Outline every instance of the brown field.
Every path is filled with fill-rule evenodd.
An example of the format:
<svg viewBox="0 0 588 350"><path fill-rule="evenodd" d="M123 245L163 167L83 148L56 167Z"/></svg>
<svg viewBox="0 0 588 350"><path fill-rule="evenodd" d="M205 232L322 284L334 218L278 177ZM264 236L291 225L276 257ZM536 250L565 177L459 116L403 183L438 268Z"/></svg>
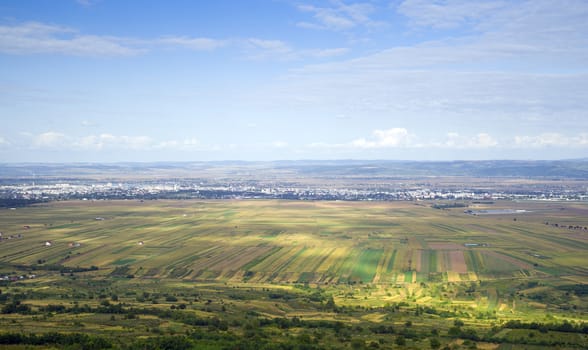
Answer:
<svg viewBox="0 0 588 350"><path fill-rule="evenodd" d="M453 272L460 273L467 273L467 266L464 257L463 252L454 250L455 251L451 251L447 252L448 259L449 263L449 267L448 270Z"/></svg>

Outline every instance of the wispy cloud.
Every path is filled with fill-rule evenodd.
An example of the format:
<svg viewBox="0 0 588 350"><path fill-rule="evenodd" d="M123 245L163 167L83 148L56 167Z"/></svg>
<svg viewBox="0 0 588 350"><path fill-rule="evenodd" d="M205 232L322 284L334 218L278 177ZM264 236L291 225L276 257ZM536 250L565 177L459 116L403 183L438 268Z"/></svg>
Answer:
<svg viewBox="0 0 588 350"><path fill-rule="evenodd" d="M333 48L329 49L316 49L302 50L300 54L302 56L306 56L320 58L332 57L341 56L346 54L350 52L350 48Z"/></svg>
<svg viewBox="0 0 588 350"><path fill-rule="evenodd" d="M279 40L270 40L255 38L250 38L242 41L243 45L248 53L248 57L252 59L268 59L291 60L297 60L309 57L314 58L325 58L344 55L350 52L348 48L307 49L295 49L286 42Z"/></svg>
<svg viewBox="0 0 588 350"><path fill-rule="evenodd" d="M145 136L118 136L111 134L105 133L98 135L92 135L76 138L70 138L69 144L73 149L84 150L111 150L115 149L128 150L147 150L153 147L154 142L152 138Z"/></svg>
<svg viewBox="0 0 588 350"><path fill-rule="evenodd" d="M289 152L297 154L331 155L369 157L390 154L439 153L462 154L469 152L519 152L523 150L533 151L538 149L565 150L578 153L588 148L588 133L569 135L558 133L544 133L536 135L497 138L485 132L463 135L456 132L440 133L437 137L414 133L403 127L373 130L369 136L355 138L341 143L319 142L304 145L287 138L261 144L204 144L198 138L168 139L158 139L144 135L119 135L108 133L74 136L55 131L49 131L37 134L21 133L20 138L6 139L0 136L0 150L27 151L36 151L43 150L57 153L82 154L88 153L97 154L111 154L118 151L128 154L146 152L177 152L177 154L188 154L192 152L259 151Z"/></svg>
<svg viewBox="0 0 588 350"><path fill-rule="evenodd" d="M125 56L138 54L144 51L140 48L132 46L128 39L117 37L107 36L85 35L78 32L72 28L34 22L29 22L13 26L0 26L0 52L12 54L38 54L42 53L61 54L81 56Z"/></svg>
<svg viewBox="0 0 588 350"><path fill-rule="evenodd" d="M5 25L0 27L0 52L11 54L58 54L80 56L125 56L142 54L160 48L179 48L198 51L211 51L229 45L230 41L203 37L173 36L166 36L159 38L144 39L83 34L73 28L35 22L28 22L11 26Z"/></svg>
<svg viewBox="0 0 588 350"><path fill-rule="evenodd" d="M224 48L240 49L245 56L256 59L268 59L295 60L305 58L324 58L343 55L349 52L349 48L317 48L313 49L295 48L284 41L259 38L245 38L219 39L204 37L178 36L164 36L156 38L135 38L84 34L73 28L36 22L27 22L15 25L0 25L0 53L21 55L40 54L54 54L80 56L130 56L143 54L162 49L179 49L195 51L213 51Z"/></svg>
<svg viewBox="0 0 588 350"><path fill-rule="evenodd" d="M157 149L172 150L182 151L199 150L210 149L202 144L198 139L194 138L187 138L182 140L169 140L156 143L153 148Z"/></svg>
<svg viewBox="0 0 588 350"><path fill-rule="evenodd" d="M83 6L88 7L92 6L101 1L99 0L76 0L77 3Z"/></svg>
<svg viewBox="0 0 588 350"><path fill-rule="evenodd" d="M353 58L308 65L292 71L281 87L272 90L276 104L288 104L300 108L328 108L335 114L363 114L368 122L375 118L383 118L387 115L397 116L408 129L416 131L419 125L443 125L452 130L470 133L474 125L491 134L505 136L513 138L521 128L532 134L549 130L562 132L571 127L583 130L588 129L585 113L587 106L588 76L586 72L588 57L588 4L584 1L566 1L566 6L555 6L552 1L535 0L518 2L434 1L435 6L448 6L436 21L422 19L422 26L469 25L473 30L456 30L447 35L414 44L398 44L369 54L357 55ZM453 5L461 14L457 18L443 19ZM480 6L467 17L459 6L475 6ZM407 2L405 6L416 3L425 6L424 2ZM493 9L489 15L486 5Z"/></svg>
<svg viewBox="0 0 588 350"><path fill-rule="evenodd" d="M224 47L226 47L230 42L226 40L221 40L209 38L196 38L181 36L168 36L160 39L156 41L156 42L165 46L176 47L184 48L192 50L205 51L209 51Z"/></svg>
<svg viewBox="0 0 588 350"><path fill-rule="evenodd" d="M331 7L320 7L313 5L305 4L297 6L300 11L312 14L312 21L304 21L297 23L297 26L310 29L323 29L337 31L344 31L352 29L359 26L374 26L382 24L370 18L370 15L376 11L375 7L369 3L359 3L347 4L342 1L333 1Z"/></svg>
<svg viewBox="0 0 588 350"><path fill-rule="evenodd" d="M588 146L588 133L580 133L579 135L573 136L564 135L559 133L544 133L534 136L516 136L514 140L514 146L520 148L533 148L556 147L583 148Z"/></svg>
<svg viewBox="0 0 588 350"><path fill-rule="evenodd" d="M180 151L208 151L221 150L227 148L221 145L210 145L202 144L197 138L188 138L176 140L158 140L152 137L143 135L117 135L109 133L93 134L79 136L67 135L63 133L54 131L48 131L43 133L35 134L24 132L20 134L21 138L16 144L0 137L0 146L4 145L16 148L37 150L41 149L45 150L60 151L93 151L97 152L104 151L155 151L159 150Z"/></svg>
<svg viewBox="0 0 588 350"><path fill-rule="evenodd" d="M560 60L565 59L565 52L572 57L580 54L586 59L588 39L585 34L588 29L588 23L585 19L588 14L588 2L580 0L568 0L554 8L554 1L546 0L522 1L518 2L508 1L471 1L449 0L432 2L423 0L406 0L398 6L397 11L406 16L414 25L434 29L462 26L472 30L472 36L468 38L472 49L484 49L482 57L492 58L510 56L530 58L552 56Z"/></svg>
<svg viewBox="0 0 588 350"><path fill-rule="evenodd" d="M467 149L489 148L498 146L498 141L491 136L487 133L480 133L474 136L467 137L455 132L447 133L446 140L440 143L432 143L432 147Z"/></svg>
<svg viewBox="0 0 588 350"><path fill-rule="evenodd" d="M505 7L507 3L503 1L486 1L482 2L462 0L445 0L439 1L417 0L404 0L398 7L398 12L408 17L415 25L435 28L439 29L456 27L465 23L472 23L483 17L491 15L498 9Z"/></svg>
<svg viewBox="0 0 588 350"><path fill-rule="evenodd" d="M293 55L294 51L288 44L283 41L279 40L270 40L255 38L250 38L243 41L243 45L249 53L250 58L257 59L261 59L271 57L276 57L289 58Z"/></svg>

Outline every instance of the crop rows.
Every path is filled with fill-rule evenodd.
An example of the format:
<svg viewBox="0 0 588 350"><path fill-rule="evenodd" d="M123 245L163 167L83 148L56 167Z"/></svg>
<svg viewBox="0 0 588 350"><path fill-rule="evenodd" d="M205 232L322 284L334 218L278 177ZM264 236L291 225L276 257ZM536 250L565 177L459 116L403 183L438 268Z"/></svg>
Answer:
<svg viewBox="0 0 588 350"><path fill-rule="evenodd" d="M114 202L72 202L0 212L2 239L0 243L0 262L6 264L34 265L51 264L70 266L98 266L105 273L126 265L135 277L166 277L193 280L243 281L281 283L404 283L425 282L432 278L454 281L509 277L532 273L586 273L580 266L587 266L585 248L588 243L584 235L565 233L544 223L542 217L529 216L519 222L500 216L475 217L456 211L445 211L403 203L361 203L262 201L234 201L184 202L162 201L148 203ZM553 222L564 218L548 217Z"/></svg>

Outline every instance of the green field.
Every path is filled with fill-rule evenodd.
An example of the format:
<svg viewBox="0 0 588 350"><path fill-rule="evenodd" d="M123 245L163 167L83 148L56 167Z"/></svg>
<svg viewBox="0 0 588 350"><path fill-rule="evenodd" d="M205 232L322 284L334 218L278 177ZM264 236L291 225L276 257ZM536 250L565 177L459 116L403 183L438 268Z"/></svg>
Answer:
<svg viewBox="0 0 588 350"><path fill-rule="evenodd" d="M24 305L30 312L6 312L0 323L6 332L87 332L100 336L125 338L121 332L147 337L193 332L201 327L157 312L183 305L180 313L207 319L214 317L229 323L228 332L245 337L244 324L252 317L274 320L278 318L339 322L348 327L361 324L365 347L378 339L366 330L386 323L398 327L408 320L415 324L411 331L427 333L432 329L445 330L439 336L442 342L457 348L465 336L447 334L455 317L470 320L480 334L495 335L491 329L511 320L582 323L588 318L588 253L588 203L502 202L486 206L528 210L524 213L474 216L464 213L462 208L438 210L423 202L359 202L235 200L231 201L83 201L57 202L0 212L0 269L4 307ZM98 308L106 300L125 308L142 309L136 323ZM351 347L351 340L328 331L317 343ZM68 308L90 305L86 312L68 312L55 319L56 312L44 312L46 305L62 305ZM407 332L407 347L427 348L426 338L420 343ZM487 337L485 347L498 348L504 339ZM573 349L586 345L585 334L568 346ZM279 327L266 329L270 340L278 336ZM400 335L380 336L393 343ZM536 337L523 343L541 346ZM418 311L423 307L436 309L428 314ZM25 295L16 303L15 295Z"/></svg>

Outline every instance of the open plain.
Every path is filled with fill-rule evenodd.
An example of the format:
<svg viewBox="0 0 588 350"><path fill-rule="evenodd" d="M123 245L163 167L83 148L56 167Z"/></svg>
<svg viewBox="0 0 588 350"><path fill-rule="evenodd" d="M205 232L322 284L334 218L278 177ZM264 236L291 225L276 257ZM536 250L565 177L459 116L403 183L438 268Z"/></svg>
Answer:
<svg viewBox="0 0 588 350"><path fill-rule="evenodd" d="M138 339L149 342L180 334L187 344L207 344L214 348L232 347L232 341L260 343L278 341L284 348L310 336L315 346L400 346L410 348L435 348L437 341L450 347L464 347L507 348L516 344L536 347L557 345L572 348L586 347L588 260L588 204L581 202L531 201L458 202L420 201L380 202L249 200L214 201L120 200L53 202L0 211L2 239L0 245L3 315L0 325L5 331L20 333L81 332L92 334L112 347L139 346ZM202 329L217 334L217 338L202 343ZM287 320L290 337L285 337L278 320ZM570 324L574 338L556 328ZM534 331L533 321L546 327L544 332ZM523 329L526 336L512 336ZM334 324L348 332L332 329Z"/></svg>

